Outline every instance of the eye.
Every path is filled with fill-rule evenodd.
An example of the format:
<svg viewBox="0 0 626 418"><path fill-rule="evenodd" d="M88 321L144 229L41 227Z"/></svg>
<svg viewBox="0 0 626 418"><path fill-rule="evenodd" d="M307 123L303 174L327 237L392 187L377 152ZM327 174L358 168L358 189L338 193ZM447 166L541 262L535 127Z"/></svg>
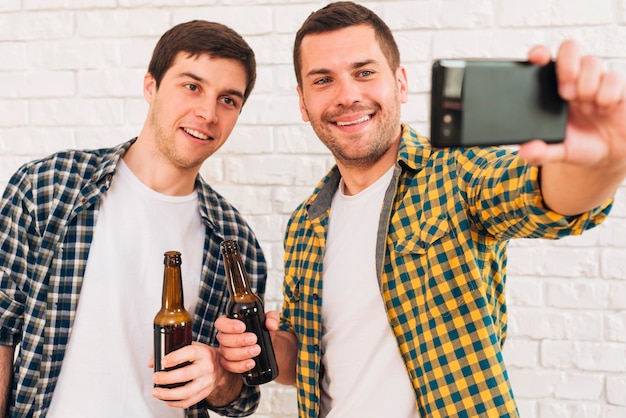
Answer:
<svg viewBox="0 0 626 418"><path fill-rule="evenodd" d="M359 77L368 77L374 74L374 72L370 70L362 70L356 75Z"/></svg>
<svg viewBox="0 0 626 418"><path fill-rule="evenodd" d="M325 78L319 78L321 79L314 80L313 84L316 85L322 85L327 84L331 82L331 79L327 77L323 77Z"/></svg>
<svg viewBox="0 0 626 418"><path fill-rule="evenodd" d="M221 98L221 100L222 102L231 107L238 108L239 104L239 102L231 97L227 96L225 96Z"/></svg>
<svg viewBox="0 0 626 418"><path fill-rule="evenodd" d="M199 90L199 88L196 84L189 83L184 85L184 87L190 91L195 92Z"/></svg>

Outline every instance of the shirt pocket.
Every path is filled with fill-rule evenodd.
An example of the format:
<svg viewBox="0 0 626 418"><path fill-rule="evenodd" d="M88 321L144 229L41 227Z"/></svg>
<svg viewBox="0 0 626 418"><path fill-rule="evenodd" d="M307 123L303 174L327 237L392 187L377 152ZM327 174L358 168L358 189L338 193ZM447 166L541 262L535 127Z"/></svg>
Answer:
<svg viewBox="0 0 626 418"><path fill-rule="evenodd" d="M412 227L411 231L408 232L405 237L397 241L395 247L396 252L403 254L426 254L427 250L448 234L450 229L448 217L445 213L435 217L429 217L417 223L417 227Z"/></svg>
<svg viewBox="0 0 626 418"><path fill-rule="evenodd" d="M456 238L456 233L446 213L420 220L404 238L397 241L395 248L402 260L398 265L402 265L402 270L398 272L402 281L410 280L410 289L415 296L414 302L418 311L424 312L428 317L446 319L466 312L468 303L476 299L478 288L467 258Z"/></svg>

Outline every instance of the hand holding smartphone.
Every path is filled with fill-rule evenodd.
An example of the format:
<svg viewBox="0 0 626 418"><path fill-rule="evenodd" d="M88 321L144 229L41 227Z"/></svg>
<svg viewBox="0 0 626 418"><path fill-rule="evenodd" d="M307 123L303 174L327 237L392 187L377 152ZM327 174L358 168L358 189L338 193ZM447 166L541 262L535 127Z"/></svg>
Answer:
<svg viewBox="0 0 626 418"><path fill-rule="evenodd" d="M554 61L542 67L523 61L470 60L436 60L432 67L431 108L431 144L436 147L479 146L518 144L535 139L540 139L550 143L563 141L567 119L567 103L558 94Z"/></svg>

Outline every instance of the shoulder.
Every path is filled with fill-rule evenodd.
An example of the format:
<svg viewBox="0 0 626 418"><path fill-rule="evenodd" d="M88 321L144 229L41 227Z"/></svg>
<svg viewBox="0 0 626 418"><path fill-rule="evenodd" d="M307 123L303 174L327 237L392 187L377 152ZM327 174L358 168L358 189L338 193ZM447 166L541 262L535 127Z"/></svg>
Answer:
<svg viewBox="0 0 626 418"><path fill-rule="evenodd" d="M129 141L116 147L91 150L75 150L71 149L60 151L45 157L27 162L17 169L11 177L5 191L5 196L15 191L22 195L35 194L39 193L51 198L50 194L63 189L80 189L83 184L93 179L97 173L110 173L114 172L117 162L126 149L133 141Z"/></svg>
<svg viewBox="0 0 626 418"><path fill-rule="evenodd" d="M115 147L87 150L70 149L57 152L46 157L28 162L23 165L17 170L16 175L23 177L26 176L38 182L48 179L60 181L64 178L76 177L77 178L86 178L86 174L95 171L104 165L110 165L113 170L117 162L131 143L132 142L128 142Z"/></svg>

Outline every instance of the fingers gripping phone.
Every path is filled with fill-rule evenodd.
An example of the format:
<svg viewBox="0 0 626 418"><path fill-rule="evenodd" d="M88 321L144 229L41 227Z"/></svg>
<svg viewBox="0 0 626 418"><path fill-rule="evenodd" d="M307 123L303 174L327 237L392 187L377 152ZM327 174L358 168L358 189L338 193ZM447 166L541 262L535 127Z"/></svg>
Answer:
<svg viewBox="0 0 626 418"><path fill-rule="evenodd" d="M470 60L436 60L432 67L431 110L431 145L439 147L504 145L521 143L535 139L541 139L549 143L564 141L568 104L558 94L554 62L541 66L522 61Z"/></svg>

